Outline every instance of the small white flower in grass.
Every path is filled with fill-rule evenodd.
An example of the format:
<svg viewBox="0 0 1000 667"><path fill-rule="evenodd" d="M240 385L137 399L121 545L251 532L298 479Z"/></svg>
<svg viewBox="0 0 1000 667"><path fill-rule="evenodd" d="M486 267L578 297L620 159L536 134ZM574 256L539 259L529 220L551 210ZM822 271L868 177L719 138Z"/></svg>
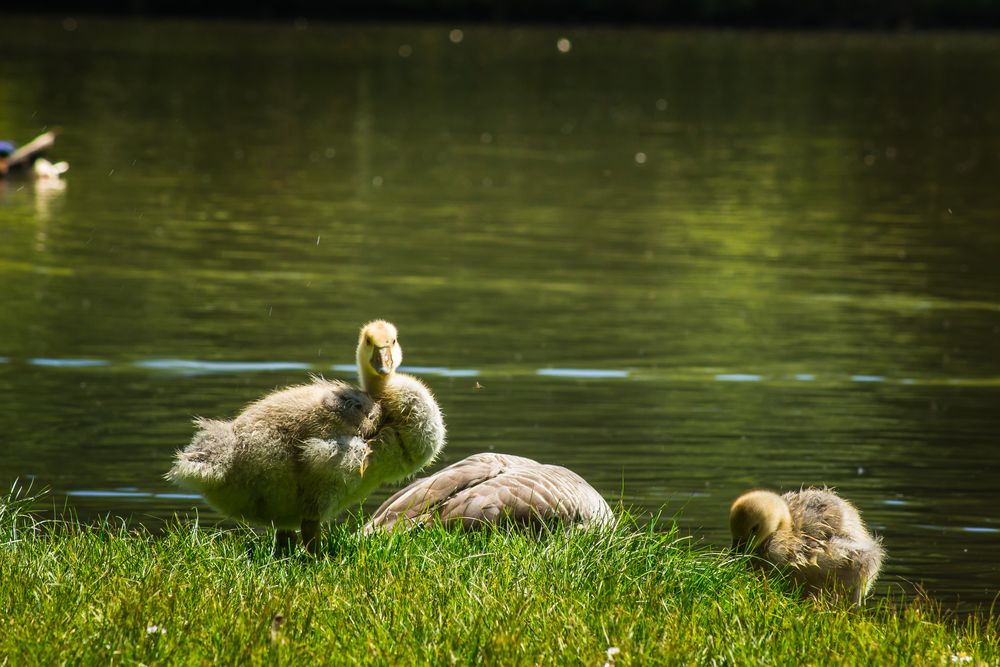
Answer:
<svg viewBox="0 0 1000 667"><path fill-rule="evenodd" d="M146 627L146 632L148 635L159 634L165 634L166 630L165 628L156 624L151 624Z"/></svg>
<svg viewBox="0 0 1000 667"><path fill-rule="evenodd" d="M607 648L606 651L607 660L604 664L604 667L613 667L615 663L615 658L620 652L620 648L612 646Z"/></svg>
<svg viewBox="0 0 1000 667"><path fill-rule="evenodd" d="M963 651L959 651L959 652L950 656L950 662L953 664L961 664L971 662L973 661L973 657L967 653Z"/></svg>
<svg viewBox="0 0 1000 667"><path fill-rule="evenodd" d="M274 643L284 644L288 642L283 633L283 629L285 625L286 620L283 614L277 613L272 618L269 635L270 641Z"/></svg>

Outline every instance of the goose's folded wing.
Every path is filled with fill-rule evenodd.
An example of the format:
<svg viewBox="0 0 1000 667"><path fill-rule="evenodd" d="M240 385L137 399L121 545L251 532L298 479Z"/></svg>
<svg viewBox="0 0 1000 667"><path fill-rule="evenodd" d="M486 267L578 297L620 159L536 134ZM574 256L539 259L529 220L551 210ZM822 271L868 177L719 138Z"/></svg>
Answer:
<svg viewBox="0 0 1000 667"><path fill-rule="evenodd" d="M389 529L402 518L406 523L427 525L437 522L469 529L488 524L508 523L524 526L558 522L591 524L610 521L612 515L607 503L585 480L566 468L539 464L529 459L499 454L477 454L457 463L429 477L418 480L393 496L381 506L365 529L369 532L377 528Z"/></svg>
<svg viewBox="0 0 1000 667"><path fill-rule="evenodd" d="M509 523L520 526L559 523L580 523L585 524L610 518L610 509L602 497L579 476L564 467L545 465L535 465L511 469L476 486L463 490L440 508L441 521L447 524L460 523L466 528L472 528L479 524Z"/></svg>
<svg viewBox="0 0 1000 667"><path fill-rule="evenodd" d="M471 456L443 469L435 474L415 481L397 492L382 504L365 527L365 532L370 532L376 529L391 529L398 520L402 519L412 523L429 523L427 517L431 516L463 490L475 486L500 473L503 469L503 455L480 454Z"/></svg>

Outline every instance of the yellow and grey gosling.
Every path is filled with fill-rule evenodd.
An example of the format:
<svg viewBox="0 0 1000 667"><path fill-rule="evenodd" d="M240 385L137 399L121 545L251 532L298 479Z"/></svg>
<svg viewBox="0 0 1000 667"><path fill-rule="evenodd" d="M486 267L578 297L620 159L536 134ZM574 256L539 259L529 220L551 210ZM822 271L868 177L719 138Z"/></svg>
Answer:
<svg viewBox="0 0 1000 667"><path fill-rule="evenodd" d="M812 597L827 595L837 598L844 596L856 605L860 605L878 576L884 556L881 540L868 532L856 508L849 502L828 489L807 488L780 495L762 490L750 491L739 497L732 505L730 511L730 524L734 548L751 553L775 568L784 570L805 595Z"/></svg>
<svg viewBox="0 0 1000 667"><path fill-rule="evenodd" d="M278 529L275 550L278 555L291 551L296 541L295 528L300 528L307 551L316 554L320 521L328 520L346 506L362 501L378 484L401 480L428 465L444 447L445 427L441 413L429 389L416 378L396 372L403 358L395 326L379 319L362 327L356 354L361 390L342 382L314 378L312 383L278 390L251 404L232 421L196 419L197 431L188 447L178 453L167 478L201 493L210 504L225 515L259 525L273 525Z"/></svg>
<svg viewBox="0 0 1000 667"><path fill-rule="evenodd" d="M589 527L610 524L614 517L605 499L581 477L569 469L554 465L544 465L524 457L493 453L480 453L468 457L432 475L415 481L392 496L379 508L364 528L366 533L382 530L392 530L396 525L423 526L440 522L444 525L468 530L491 525L509 525L525 527L559 524Z"/></svg>

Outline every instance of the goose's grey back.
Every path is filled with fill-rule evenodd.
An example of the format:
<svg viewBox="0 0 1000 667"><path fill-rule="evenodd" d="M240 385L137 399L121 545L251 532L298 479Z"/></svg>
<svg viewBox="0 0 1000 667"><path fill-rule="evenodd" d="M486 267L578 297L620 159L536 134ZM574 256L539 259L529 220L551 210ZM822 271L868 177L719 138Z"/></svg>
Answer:
<svg viewBox="0 0 1000 667"><path fill-rule="evenodd" d="M525 457L493 453L479 453L466 458L432 475L415 481L392 496L380 507L365 527L365 533L380 529L389 530L401 520L410 525L430 525L439 521L450 526L472 529L486 525L506 524L520 526L538 526L543 524L562 523L587 526L608 524L613 520L613 514L605 499L579 475L561 466L541 464Z"/></svg>

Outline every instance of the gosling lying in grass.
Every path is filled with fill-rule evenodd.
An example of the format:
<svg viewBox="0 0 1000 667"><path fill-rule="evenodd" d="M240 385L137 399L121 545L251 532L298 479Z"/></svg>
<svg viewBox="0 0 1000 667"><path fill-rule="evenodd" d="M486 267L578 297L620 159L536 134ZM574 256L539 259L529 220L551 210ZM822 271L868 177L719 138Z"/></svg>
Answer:
<svg viewBox="0 0 1000 667"><path fill-rule="evenodd" d="M783 570L807 597L828 596L844 598L859 606L877 577L884 557L881 541L868 532L856 508L831 490L810 488L778 495L770 491L756 490L743 494L731 505L730 524L734 548L751 553L775 568Z"/></svg>

